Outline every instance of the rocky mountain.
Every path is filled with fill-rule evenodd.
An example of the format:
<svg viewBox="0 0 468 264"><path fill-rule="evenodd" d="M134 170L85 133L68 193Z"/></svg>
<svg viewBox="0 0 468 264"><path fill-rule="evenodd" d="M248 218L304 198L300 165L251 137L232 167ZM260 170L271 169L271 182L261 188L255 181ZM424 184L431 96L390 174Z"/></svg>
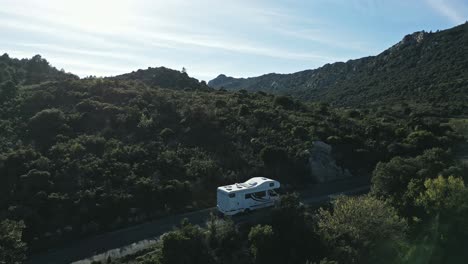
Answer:
<svg viewBox="0 0 468 264"><path fill-rule="evenodd" d="M262 91L276 94L289 95L305 100L321 101L340 106L365 106L399 102L426 104L433 107L440 106L455 112L465 109L468 96L468 23L450 29L436 32L417 32L407 35L398 43L378 55L325 65L313 70L307 70L290 74L270 74L249 78L233 78L222 74L208 83L210 87L232 90L246 89L248 91Z"/></svg>

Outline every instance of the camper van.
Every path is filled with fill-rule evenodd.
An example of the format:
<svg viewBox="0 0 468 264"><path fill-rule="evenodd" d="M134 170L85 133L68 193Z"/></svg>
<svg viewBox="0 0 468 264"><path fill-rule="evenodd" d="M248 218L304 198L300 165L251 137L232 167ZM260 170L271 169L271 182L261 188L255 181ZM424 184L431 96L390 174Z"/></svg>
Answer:
<svg viewBox="0 0 468 264"><path fill-rule="evenodd" d="M237 183L230 185L222 186L217 188L217 207L220 212L225 215L232 215L243 212L249 212L249 211L274 205L274 202L280 197L274 190L280 188L280 183L274 180L262 177L254 177L243 183Z"/></svg>

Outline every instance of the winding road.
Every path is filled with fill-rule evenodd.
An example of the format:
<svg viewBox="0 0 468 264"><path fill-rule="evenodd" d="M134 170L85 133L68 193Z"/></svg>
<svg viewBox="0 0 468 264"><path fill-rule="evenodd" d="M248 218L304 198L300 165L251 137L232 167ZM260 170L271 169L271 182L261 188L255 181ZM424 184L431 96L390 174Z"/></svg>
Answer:
<svg viewBox="0 0 468 264"><path fill-rule="evenodd" d="M31 256L26 263L31 264L41 264L43 263L52 264L73 263L115 249L119 249L140 241L151 240L155 239L164 233L171 230L180 223L182 219L187 218L191 223L200 225L204 224L212 212L216 212L216 208L212 207L198 211L171 216L123 229L82 240L76 241L58 248L36 255ZM304 190L299 192L302 202L307 205L316 206L330 200L333 196L341 194L351 194L364 193L369 190L369 186L368 179L350 179L320 184L313 185ZM232 217L235 223L248 221L251 215L241 215Z"/></svg>

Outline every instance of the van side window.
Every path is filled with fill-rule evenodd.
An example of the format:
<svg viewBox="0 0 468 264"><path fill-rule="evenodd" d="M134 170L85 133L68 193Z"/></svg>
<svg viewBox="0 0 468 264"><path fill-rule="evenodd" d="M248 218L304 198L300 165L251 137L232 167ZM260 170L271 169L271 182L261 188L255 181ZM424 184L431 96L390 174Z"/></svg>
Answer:
<svg viewBox="0 0 468 264"><path fill-rule="evenodd" d="M229 198L234 198L235 197L235 193L229 193Z"/></svg>
<svg viewBox="0 0 468 264"><path fill-rule="evenodd" d="M274 183L270 183L269 185L270 187L274 187Z"/></svg>
<svg viewBox="0 0 468 264"><path fill-rule="evenodd" d="M251 194L245 194L245 199L253 198L251 196Z"/></svg>
<svg viewBox="0 0 468 264"><path fill-rule="evenodd" d="M254 196L258 198L262 198L266 196L266 191L260 191L262 192L258 192L254 193Z"/></svg>

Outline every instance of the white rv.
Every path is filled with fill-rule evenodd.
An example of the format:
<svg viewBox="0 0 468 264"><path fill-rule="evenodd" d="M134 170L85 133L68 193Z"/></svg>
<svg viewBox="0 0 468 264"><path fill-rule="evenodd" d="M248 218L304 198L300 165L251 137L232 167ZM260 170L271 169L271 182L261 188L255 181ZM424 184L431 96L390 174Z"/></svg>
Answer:
<svg viewBox="0 0 468 264"><path fill-rule="evenodd" d="M230 185L218 187L217 190L217 207L219 211L225 215L233 215L241 212L245 212L274 205L275 200L279 199L279 195L274 190L280 188L280 183L274 180L262 177L254 177L243 183L238 183Z"/></svg>

